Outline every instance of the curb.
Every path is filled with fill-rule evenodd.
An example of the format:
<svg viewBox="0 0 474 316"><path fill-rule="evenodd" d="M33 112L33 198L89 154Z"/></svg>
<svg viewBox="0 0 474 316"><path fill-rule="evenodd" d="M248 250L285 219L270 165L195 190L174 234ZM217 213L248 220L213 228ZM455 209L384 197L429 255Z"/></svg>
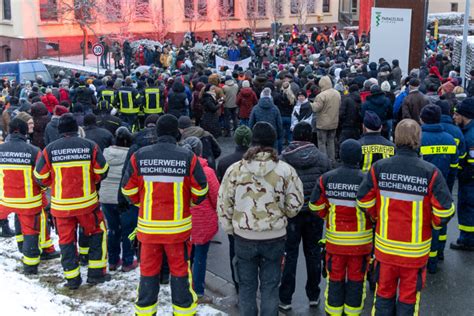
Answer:
<svg viewBox="0 0 474 316"><path fill-rule="evenodd" d="M206 279L205 284L208 289L218 295L224 297L234 296L238 294L236 293L235 289L234 284L208 270L206 272Z"/></svg>

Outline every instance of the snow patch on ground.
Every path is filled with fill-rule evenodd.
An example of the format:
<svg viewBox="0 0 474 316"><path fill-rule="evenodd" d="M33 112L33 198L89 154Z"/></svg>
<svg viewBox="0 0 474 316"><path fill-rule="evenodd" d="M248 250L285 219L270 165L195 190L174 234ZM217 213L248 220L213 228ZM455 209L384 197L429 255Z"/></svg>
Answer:
<svg viewBox="0 0 474 316"><path fill-rule="evenodd" d="M79 290L73 291L63 288L64 282L60 260L42 261L39 268L39 274L35 276L27 276L22 274L21 255L17 249L15 238L0 238L0 304L3 315L84 315L88 314L101 315L134 315L134 303L139 277L139 269L128 273L111 272L112 278L110 282L96 286L90 286L85 283L87 276L87 267L81 267L81 272L83 283ZM158 311L157 315L172 315L170 285L163 285L160 290ZM223 316L227 314L205 305L199 305L197 315L203 316ZM57 248L57 236L52 236Z"/></svg>

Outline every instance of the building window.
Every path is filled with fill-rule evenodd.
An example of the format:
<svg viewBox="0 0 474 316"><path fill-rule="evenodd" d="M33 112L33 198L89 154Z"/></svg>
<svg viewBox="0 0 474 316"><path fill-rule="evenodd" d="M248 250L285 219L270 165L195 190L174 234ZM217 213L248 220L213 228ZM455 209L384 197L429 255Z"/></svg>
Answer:
<svg viewBox="0 0 474 316"><path fill-rule="evenodd" d="M81 0L74 0L74 16L76 20L84 22L91 21L95 20L94 19L93 14L93 9L95 6L95 0L89 0L85 2Z"/></svg>
<svg viewBox="0 0 474 316"><path fill-rule="evenodd" d="M316 0L291 0L290 5L290 13L294 15L300 15L304 13L305 12L311 14L316 12L316 3L315 5Z"/></svg>
<svg viewBox="0 0 474 316"><path fill-rule="evenodd" d="M266 0L247 0L247 16L250 17L262 17L266 16Z"/></svg>
<svg viewBox="0 0 474 316"><path fill-rule="evenodd" d="M122 5L121 0L106 0L105 3L105 10L107 10L107 14L106 16L109 21L117 21L121 19L122 19Z"/></svg>
<svg viewBox="0 0 474 316"><path fill-rule="evenodd" d="M40 5L40 19L43 21L58 21L58 17L57 0L40 0L39 7Z"/></svg>
<svg viewBox="0 0 474 316"><path fill-rule="evenodd" d="M3 0L3 19L6 20L11 20L12 16L11 15L11 1L9 0Z"/></svg>
<svg viewBox="0 0 474 316"><path fill-rule="evenodd" d="M198 11L199 16L207 16L207 0L198 0L197 9L197 13Z"/></svg>
<svg viewBox="0 0 474 316"><path fill-rule="evenodd" d="M451 12L458 12L458 3L451 3Z"/></svg>
<svg viewBox="0 0 474 316"><path fill-rule="evenodd" d="M135 5L135 13L136 17L141 18L145 18L149 17L149 0L136 0Z"/></svg>
<svg viewBox="0 0 474 316"><path fill-rule="evenodd" d="M278 17L282 17L283 15L283 5L282 1L278 0L274 0L276 1L271 1L272 5L274 6L273 9L274 15Z"/></svg>
<svg viewBox="0 0 474 316"><path fill-rule="evenodd" d="M323 13L329 13L330 11L330 0L323 0Z"/></svg>
<svg viewBox="0 0 474 316"><path fill-rule="evenodd" d="M310 14L315 14L316 12L316 1L314 0L307 0L307 13Z"/></svg>
<svg viewBox="0 0 474 316"><path fill-rule="evenodd" d="M233 0L220 0L220 12L223 18L224 17L234 17L235 15L235 1Z"/></svg>
<svg viewBox="0 0 474 316"><path fill-rule="evenodd" d="M185 18L190 19L196 18L199 17L207 16L207 0L198 0L197 3L197 7L195 7L195 2L197 1L189 0L184 0L184 12Z"/></svg>
<svg viewBox="0 0 474 316"><path fill-rule="evenodd" d="M353 14L356 14L358 11L358 0L352 0L352 5L351 10Z"/></svg>

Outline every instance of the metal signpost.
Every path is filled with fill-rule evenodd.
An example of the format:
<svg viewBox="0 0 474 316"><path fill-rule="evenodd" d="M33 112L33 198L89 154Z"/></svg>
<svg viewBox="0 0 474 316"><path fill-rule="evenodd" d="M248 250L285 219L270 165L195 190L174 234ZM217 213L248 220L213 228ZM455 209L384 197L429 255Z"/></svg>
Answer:
<svg viewBox="0 0 474 316"><path fill-rule="evenodd" d="M99 59L101 55L102 56L104 52L104 47L103 45L99 43L95 43L92 48L93 53L97 58L97 73L99 76L100 67L99 69L100 65Z"/></svg>

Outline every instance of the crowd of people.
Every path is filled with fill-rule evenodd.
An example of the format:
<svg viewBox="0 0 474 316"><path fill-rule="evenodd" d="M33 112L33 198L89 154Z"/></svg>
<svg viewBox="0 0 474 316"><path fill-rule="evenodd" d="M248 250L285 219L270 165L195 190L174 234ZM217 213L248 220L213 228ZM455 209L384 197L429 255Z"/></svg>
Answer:
<svg viewBox="0 0 474 316"><path fill-rule="evenodd" d="M451 193L457 179L459 184L457 208L460 236L450 247L456 250L474 251L474 122L474 80L463 90L459 67L451 65L451 46L429 47L420 68L404 74L397 60L370 62L368 38L351 33L345 39L337 29L312 29L310 34L300 33L294 25L275 40L267 36L256 40L248 30L221 38L214 32L212 41L228 47L227 57L232 60L253 57L249 68L213 69L214 48L205 59L192 49L196 40L191 33L179 47L170 43L151 59L149 69L141 72L133 70L143 62L139 53L133 67L131 55L115 63L117 67L104 75L56 73L53 81L17 82L0 79L2 118L0 223L1 237L16 237L26 274L37 274L40 261L60 257L68 289L78 289L82 282L78 265L88 265L87 283L96 284L111 280L107 270L128 272L140 266L140 280L135 308L136 315L155 315L160 284L171 283L174 315L194 314L198 303L212 302L205 294L205 271L208 251L219 225L228 235L232 276L239 298L240 315L271 315L290 310L295 287L299 246L302 241L307 273L306 292L310 308L320 305L320 277L328 275L325 309L329 315L360 315L364 307L366 277L375 292L374 315L416 315L427 272L436 274L438 261L443 261L448 222L455 210ZM222 137L233 137L236 151L222 158L219 142ZM51 226L59 236L59 253L50 240ZM8 214L15 213L15 231L9 227ZM260 286L261 302L257 308L257 290ZM162 58L170 50L177 58Z"/></svg>

